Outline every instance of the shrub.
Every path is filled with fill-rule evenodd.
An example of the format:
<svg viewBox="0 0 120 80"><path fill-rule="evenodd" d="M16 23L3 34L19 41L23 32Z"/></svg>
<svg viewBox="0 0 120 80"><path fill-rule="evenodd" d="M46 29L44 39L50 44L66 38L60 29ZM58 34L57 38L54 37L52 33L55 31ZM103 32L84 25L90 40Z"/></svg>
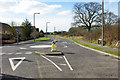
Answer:
<svg viewBox="0 0 120 80"><path fill-rule="evenodd" d="M2 34L2 40L12 40L13 39L13 35L11 34Z"/></svg>

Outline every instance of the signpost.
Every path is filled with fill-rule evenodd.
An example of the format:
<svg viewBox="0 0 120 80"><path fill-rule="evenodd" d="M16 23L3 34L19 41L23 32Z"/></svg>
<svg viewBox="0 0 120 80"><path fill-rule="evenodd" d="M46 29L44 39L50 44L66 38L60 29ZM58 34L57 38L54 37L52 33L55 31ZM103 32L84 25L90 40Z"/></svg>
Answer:
<svg viewBox="0 0 120 80"><path fill-rule="evenodd" d="M92 44L92 29L90 29L90 41Z"/></svg>
<svg viewBox="0 0 120 80"><path fill-rule="evenodd" d="M72 31L72 39L74 39L74 31Z"/></svg>
<svg viewBox="0 0 120 80"><path fill-rule="evenodd" d="M18 29L16 30L17 36L17 45L18 43L18 31L19 33Z"/></svg>

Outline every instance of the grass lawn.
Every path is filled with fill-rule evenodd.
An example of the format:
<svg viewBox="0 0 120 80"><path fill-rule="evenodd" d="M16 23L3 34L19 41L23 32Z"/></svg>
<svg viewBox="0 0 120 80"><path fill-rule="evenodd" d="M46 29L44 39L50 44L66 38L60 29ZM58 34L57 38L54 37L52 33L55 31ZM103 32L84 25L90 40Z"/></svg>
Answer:
<svg viewBox="0 0 120 80"><path fill-rule="evenodd" d="M50 38L48 37L43 37L45 38L40 38L36 40L35 41L35 42L44 41L50 40Z"/></svg>

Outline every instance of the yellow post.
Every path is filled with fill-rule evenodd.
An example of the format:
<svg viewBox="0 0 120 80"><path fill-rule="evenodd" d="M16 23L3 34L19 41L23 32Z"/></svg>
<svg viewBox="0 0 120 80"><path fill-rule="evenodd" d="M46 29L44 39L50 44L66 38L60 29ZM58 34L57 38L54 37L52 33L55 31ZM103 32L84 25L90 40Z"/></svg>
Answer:
<svg viewBox="0 0 120 80"><path fill-rule="evenodd" d="M54 39L55 43L57 40L58 39Z"/></svg>
<svg viewBox="0 0 120 80"><path fill-rule="evenodd" d="M53 41L52 44L51 50L52 52L56 51L56 48L55 41Z"/></svg>

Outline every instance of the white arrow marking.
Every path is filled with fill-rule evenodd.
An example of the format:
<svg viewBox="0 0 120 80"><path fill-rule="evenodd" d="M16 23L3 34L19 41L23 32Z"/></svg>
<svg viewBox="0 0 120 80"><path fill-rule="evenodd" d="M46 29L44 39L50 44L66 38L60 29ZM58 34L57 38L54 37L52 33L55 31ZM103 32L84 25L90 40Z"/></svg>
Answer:
<svg viewBox="0 0 120 80"><path fill-rule="evenodd" d="M19 58L9 58L10 64L13 71L16 70L16 69L22 62L25 58L26 57L21 57ZM15 60L16 59L22 59L15 65L14 66L13 60Z"/></svg>

